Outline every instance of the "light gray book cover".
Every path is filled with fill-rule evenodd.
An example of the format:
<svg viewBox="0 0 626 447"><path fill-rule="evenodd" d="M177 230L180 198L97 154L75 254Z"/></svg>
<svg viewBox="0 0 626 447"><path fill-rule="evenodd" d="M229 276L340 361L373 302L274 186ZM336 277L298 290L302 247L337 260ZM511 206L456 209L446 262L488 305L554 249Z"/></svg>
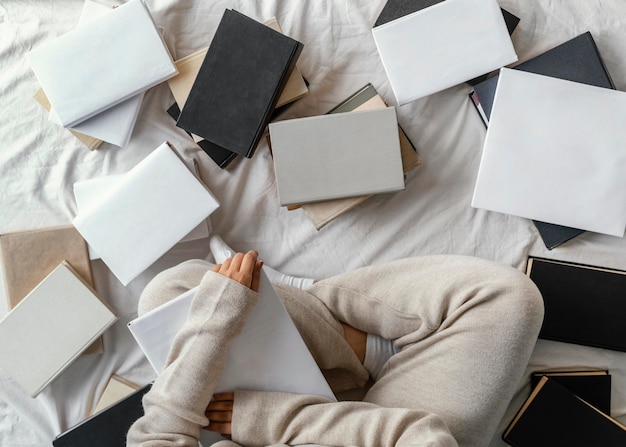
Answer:
<svg viewBox="0 0 626 447"><path fill-rule="evenodd" d="M331 114L270 123L269 129L273 155L276 179L280 201L283 206L370 194L385 193L401 190L405 187L395 107L385 109Z"/></svg>

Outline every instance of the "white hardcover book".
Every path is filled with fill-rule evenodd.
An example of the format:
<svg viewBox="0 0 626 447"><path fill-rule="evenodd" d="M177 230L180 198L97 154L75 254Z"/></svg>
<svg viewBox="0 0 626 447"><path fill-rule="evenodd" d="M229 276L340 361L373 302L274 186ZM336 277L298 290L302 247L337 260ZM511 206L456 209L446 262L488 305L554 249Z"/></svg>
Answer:
<svg viewBox="0 0 626 447"><path fill-rule="evenodd" d="M141 93L86 120L72 127L72 130L76 131L121 147L125 147L129 141L143 101L144 92ZM78 26L83 26L93 20L111 11L110 7L88 0L84 4ZM50 109L49 120L58 124L62 124L53 107Z"/></svg>
<svg viewBox="0 0 626 447"><path fill-rule="evenodd" d="M165 142L129 171L106 192L92 202L74 218L73 224L94 251L125 286L164 254L219 207L217 199L183 162L170 144Z"/></svg>
<svg viewBox="0 0 626 447"><path fill-rule="evenodd" d="M71 127L160 83L177 73L176 68L147 8L142 0L131 0L126 3L89 22L89 26L80 26L69 32L39 46L27 54L32 67L63 126Z"/></svg>
<svg viewBox="0 0 626 447"><path fill-rule="evenodd" d="M517 57L500 8L496 0L447 0L373 28L373 37L398 105L402 105L459 84L517 61Z"/></svg>
<svg viewBox="0 0 626 447"><path fill-rule="evenodd" d="M80 181L75 183L73 189L77 207L77 214L80 215L82 211L86 210L92 203L96 203L114 187L118 181L122 179L125 174L116 174ZM204 220L178 242L183 242L207 238L209 235L209 226L208 221ZM91 260L99 259L100 257L91 246L88 246L89 256Z"/></svg>
<svg viewBox="0 0 626 447"><path fill-rule="evenodd" d="M95 294L65 261L51 273L22 300L0 323L0 366L31 396L36 396L107 329L117 320L116 316Z"/></svg>
<svg viewBox="0 0 626 447"><path fill-rule="evenodd" d="M624 177L626 170L626 152L623 147L626 135L622 117L626 116L626 93L521 71L503 68L500 74L472 201L473 207L514 215L545 222L622 237L626 226L626 191Z"/></svg>
<svg viewBox="0 0 626 447"><path fill-rule="evenodd" d="M317 395L336 400L333 393L266 275L262 271L259 291L260 299L246 321L241 332L230 344L226 365L216 389L216 393L243 389ZM196 289L192 289L173 300L131 321L128 325L129 329L152 366L158 374L163 371L172 344L177 334L185 323ZM203 445L210 445L220 439L219 435L203 430L202 441Z"/></svg>
<svg viewBox="0 0 626 447"><path fill-rule="evenodd" d="M282 121L270 123L269 127L277 186L281 205L293 205L356 196L397 191L405 188L397 120L394 106L385 109L331 114Z"/></svg>

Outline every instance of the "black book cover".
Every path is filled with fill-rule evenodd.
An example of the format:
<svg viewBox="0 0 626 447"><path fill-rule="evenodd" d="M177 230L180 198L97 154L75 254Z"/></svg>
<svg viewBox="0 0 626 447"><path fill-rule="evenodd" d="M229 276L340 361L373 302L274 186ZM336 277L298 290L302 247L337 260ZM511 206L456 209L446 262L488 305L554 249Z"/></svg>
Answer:
<svg viewBox="0 0 626 447"><path fill-rule="evenodd" d="M502 436L502 440L515 447L552 447L556 446L579 447L585 447L622 446L626 445L626 427L622 424L578 397L557 382L547 377L543 377L505 431Z"/></svg>
<svg viewBox="0 0 626 447"><path fill-rule="evenodd" d="M583 230L560 225L547 223L539 221L533 220L533 222L539 233L547 249L551 250L556 247L566 242L585 232Z"/></svg>
<svg viewBox="0 0 626 447"><path fill-rule="evenodd" d="M590 32L586 32L555 47L533 58L519 64L512 68L524 71L600 87L615 89L615 86L606 68L593 38ZM496 75L474 86L475 93L487 119L490 118L498 80L498 76Z"/></svg>
<svg viewBox="0 0 626 447"><path fill-rule="evenodd" d="M607 370L597 370L593 371L542 371L534 372L531 376L531 387L534 389L538 384L541 378L545 376L555 381L579 397L606 414L610 414L611 408L611 376Z"/></svg>
<svg viewBox="0 0 626 447"><path fill-rule="evenodd" d="M552 340L621 351L626 351L626 326L622 318L626 313L626 298L624 294L626 287L626 272L618 270L573 263L531 257L528 261L526 273L537 286L543 297L545 310L544 319L539 337Z"/></svg>
<svg viewBox="0 0 626 447"><path fill-rule="evenodd" d="M221 147L208 141L203 139L196 143L219 167L223 169L226 167L239 155ZM178 104L175 102L166 112L176 121L180 115L180 110Z"/></svg>
<svg viewBox="0 0 626 447"><path fill-rule="evenodd" d="M226 9L177 122L179 127L225 149L247 157L251 157L269 121L278 99L303 47L301 43L282 34L238 12Z"/></svg>
<svg viewBox="0 0 626 447"><path fill-rule="evenodd" d="M144 414L142 403L142 397L151 389L151 384L145 386L118 402L104 409L69 429L55 438L51 444L55 447L125 447L127 433L132 424Z"/></svg>

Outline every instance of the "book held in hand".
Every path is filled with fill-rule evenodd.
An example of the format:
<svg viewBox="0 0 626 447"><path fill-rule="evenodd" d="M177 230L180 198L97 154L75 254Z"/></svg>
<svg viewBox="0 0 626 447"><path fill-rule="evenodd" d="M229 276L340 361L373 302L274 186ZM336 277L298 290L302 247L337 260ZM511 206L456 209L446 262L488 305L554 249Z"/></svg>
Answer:
<svg viewBox="0 0 626 447"><path fill-rule="evenodd" d="M116 316L98 297L95 293L73 269L68 263L63 262L27 295L0 323L0 366L25 392L34 397L69 366L77 357L117 320Z"/></svg>
<svg viewBox="0 0 626 447"><path fill-rule="evenodd" d="M399 139L399 134L395 108L390 107L382 109L329 114L270 123L269 129L279 198L282 206L297 205L324 200L398 191L405 188Z"/></svg>
<svg viewBox="0 0 626 447"><path fill-rule="evenodd" d="M381 59L398 105L402 105L475 78L518 60L504 18L496 0L446 0L374 27L373 36Z"/></svg>
<svg viewBox="0 0 626 447"><path fill-rule="evenodd" d="M261 23L236 11L227 9L220 22L185 103L178 119L177 126L218 146L246 157L252 157L303 47L301 43L280 33Z"/></svg>
<svg viewBox="0 0 626 447"><path fill-rule="evenodd" d="M164 254L217 209L219 204L215 197L184 163L177 151L166 141L153 151L120 179L108 190L75 217L72 222L86 241L123 285L127 284Z"/></svg>
<svg viewBox="0 0 626 447"><path fill-rule="evenodd" d="M274 391L323 396L331 400L337 400L265 273L261 271L259 288L260 299L246 320L241 332L230 343L225 367L215 391L221 392L243 389L262 391ZM196 291L195 288L129 322L128 327L140 347L157 373L161 373L165 367L172 343L185 322ZM203 430L201 437L202 445L211 445L222 438L216 433Z"/></svg>
<svg viewBox="0 0 626 447"><path fill-rule="evenodd" d="M131 0L126 3L89 22L88 26L81 26L37 47L28 53L28 59L62 125L66 127L71 127L156 85L176 74L176 68L148 9L142 0Z"/></svg>
<svg viewBox="0 0 626 447"><path fill-rule="evenodd" d="M573 263L569 262L531 257L528 261L526 273L537 286L543 297L545 310L544 320L540 333L540 338L601 348L626 351L626 328L622 317L626 311L626 301L623 294L626 289L626 272L619 270Z"/></svg>

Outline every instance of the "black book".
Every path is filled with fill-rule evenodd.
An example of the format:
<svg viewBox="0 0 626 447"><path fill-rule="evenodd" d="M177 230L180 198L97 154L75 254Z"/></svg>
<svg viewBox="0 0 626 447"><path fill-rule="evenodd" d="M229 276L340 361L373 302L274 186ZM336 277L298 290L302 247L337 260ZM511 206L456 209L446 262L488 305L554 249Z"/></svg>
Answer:
<svg viewBox="0 0 626 447"><path fill-rule="evenodd" d="M142 403L142 397L151 389L151 384L145 386L114 404L104 409L69 429L55 438L51 444L55 447L125 447L127 433L132 424L144 414Z"/></svg>
<svg viewBox="0 0 626 447"><path fill-rule="evenodd" d="M176 125L218 146L246 157L251 157L269 121L284 86L303 48L302 44L236 11L227 9L224 13Z"/></svg>
<svg viewBox="0 0 626 447"><path fill-rule="evenodd" d="M547 249L551 250L556 247L568 241L585 232L584 230L534 220L533 222L539 233Z"/></svg>
<svg viewBox="0 0 626 447"><path fill-rule="evenodd" d="M208 141L203 139L196 143L220 168L224 169L239 155L230 151ZM179 105L175 102L172 106L168 108L167 113L175 120L179 119L180 113Z"/></svg>
<svg viewBox="0 0 626 447"><path fill-rule="evenodd" d="M606 414L610 414L611 408L611 376L607 370L598 370L586 371L576 370L574 371L539 371L531 373L531 387L534 389L539 383L541 378L545 376L557 382L576 395Z"/></svg>
<svg viewBox="0 0 626 447"><path fill-rule="evenodd" d="M626 271L560 261L531 257L528 261L526 273L537 286L543 297L545 310L543 325L539 334L539 338L621 351L626 351L626 328L622 316L626 314L626 298L624 294L626 287Z"/></svg>
<svg viewBox="0 0 626 447"><path fill-rule="evenodd" d="M556 446L579 447L613 447L626 445L626 426L602 412L555 381L547 377L542 377L538 384L502 435L502 440L515 447L552 447Z"/></svg>
<svg viewBox="0 0 626 447"><path fill-rule="evenodd" d="M586 32L535 57L519 64L512 68L524 71L600 87L615 89L614 84L590 32ZM497 75L473 86L478 103L474 103L483 111L488 123L491 113L499 76Z"/></svg>

